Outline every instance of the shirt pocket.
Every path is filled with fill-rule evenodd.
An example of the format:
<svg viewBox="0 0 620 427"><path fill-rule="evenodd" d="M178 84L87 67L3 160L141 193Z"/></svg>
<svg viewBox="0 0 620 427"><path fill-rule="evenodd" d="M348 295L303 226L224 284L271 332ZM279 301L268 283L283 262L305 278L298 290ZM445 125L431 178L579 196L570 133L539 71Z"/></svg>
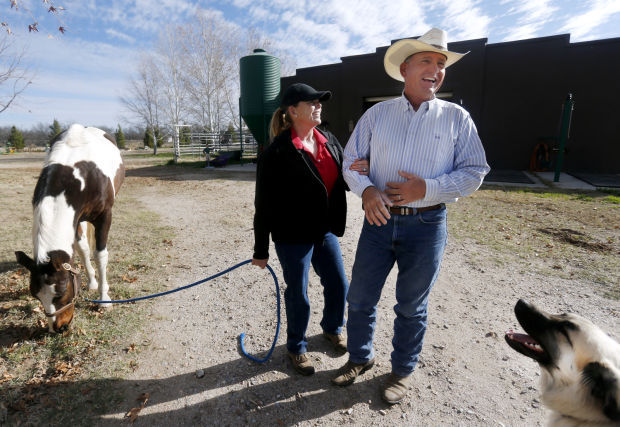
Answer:
<svg viewBox="0 0 620 427"><path fill-rule="evenodd" d="M431 142L429 145L427 154L429 163L433 165L436 172L443 172L447 170L451 170L454 162L454 154L456 138L450 133L438 132L434 132L431 137Z"/></svg>

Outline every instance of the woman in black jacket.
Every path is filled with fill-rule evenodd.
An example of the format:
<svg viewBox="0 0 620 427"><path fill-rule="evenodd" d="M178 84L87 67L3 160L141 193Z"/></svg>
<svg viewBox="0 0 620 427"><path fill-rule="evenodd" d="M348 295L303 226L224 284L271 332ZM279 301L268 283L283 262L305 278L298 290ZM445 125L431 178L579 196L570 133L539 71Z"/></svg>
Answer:
<svg viewBox="0 0 620 427"><path fill-rule="evenodd" d="M340 352L346 352L346 341L342 333L348 282L345 274L338 238L344 234L346 219L346 185L342 176L342 148L333 134L315 129L321 122L321 102L330 99L330 91L317 91L305 84L295 83L284 91L281 104L272 117L270 128L271 143L260 156L257 168L254 223L255 243L252 264L264 269L268 262L269 234L272 237L287 287L284 293L287 322L287 350L295 370L304 375L314 374L314 367L306 355L307 346L306 331L310 316L310 305L307 294L308 276L310 264L321 279L325 302L321 324L325 336ZM350 168L367 175L368 165L367 160L359 160Z"/></svg>

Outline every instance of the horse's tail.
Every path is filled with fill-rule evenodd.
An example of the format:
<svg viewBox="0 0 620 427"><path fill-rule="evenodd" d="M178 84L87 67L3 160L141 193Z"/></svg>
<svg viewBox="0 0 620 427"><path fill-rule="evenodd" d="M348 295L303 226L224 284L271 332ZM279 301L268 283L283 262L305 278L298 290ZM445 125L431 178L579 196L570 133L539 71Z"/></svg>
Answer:
<svg viewBox="0 0 620 427"><path fill-rule="evenodd" d="M86 233L89 244L90 252L93 254L96 248L95 229L93 225L89 222L87 222L87 228Z"/></svg>

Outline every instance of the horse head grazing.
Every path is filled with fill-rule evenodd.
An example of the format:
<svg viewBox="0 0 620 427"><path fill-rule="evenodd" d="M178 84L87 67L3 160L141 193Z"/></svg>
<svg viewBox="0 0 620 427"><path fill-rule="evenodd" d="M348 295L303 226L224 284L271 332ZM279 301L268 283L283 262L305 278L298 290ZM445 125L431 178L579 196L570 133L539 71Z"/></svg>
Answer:
<svg viewBox="0 0 620 427"><path fill-rule="evenodd" d="M21 251L16 252L17 262L27 268L31 273L30 290L32 295L42 302L48 321L49 331L58 332L68 328L74 316L74 300L80 289L80 272L74 265L74 249L77 249L88 276L88 289L99 289L99 300L110 301L106 273L108 257L107 242L112 216L111 210L116 196L124 178L124 165L119 151L113 138L100 129L74 124L53 141L34 191L33 202L34 219L33 226L34 260ZM95 270L90 261L91 244L94 239L94 257L96 262L99 282L95 276ZM111 304L102 304L103 307L110 308Z"/></svg>
<svg viewBox="0 0 620 427"><path fill-rule="evenodd" d="M50 332L62 332L68 328L74 316L74 300L78 295L81 282L79 270L72 266L70 262L62 262L68 259L68 255L61 251L50 255L50 261L42 264L38 264L23 252L19 251L15 253L18 263L30 270L30 289L31 295L40 301L49 320L48 325Z"/></svg>

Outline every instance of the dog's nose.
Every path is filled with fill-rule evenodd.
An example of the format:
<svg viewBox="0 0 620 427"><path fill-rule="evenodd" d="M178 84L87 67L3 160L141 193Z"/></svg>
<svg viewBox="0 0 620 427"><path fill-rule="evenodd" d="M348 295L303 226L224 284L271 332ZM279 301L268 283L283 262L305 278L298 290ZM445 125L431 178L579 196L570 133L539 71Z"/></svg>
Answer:
<svg viewBox="0 0 620 427"><path fill-rule="evenodd" d="M515 306L515 312L518 312L519 310L526 309L530 309L532 308L532 304L531 304L527 301L524 299L519 299Z"/></svg>

